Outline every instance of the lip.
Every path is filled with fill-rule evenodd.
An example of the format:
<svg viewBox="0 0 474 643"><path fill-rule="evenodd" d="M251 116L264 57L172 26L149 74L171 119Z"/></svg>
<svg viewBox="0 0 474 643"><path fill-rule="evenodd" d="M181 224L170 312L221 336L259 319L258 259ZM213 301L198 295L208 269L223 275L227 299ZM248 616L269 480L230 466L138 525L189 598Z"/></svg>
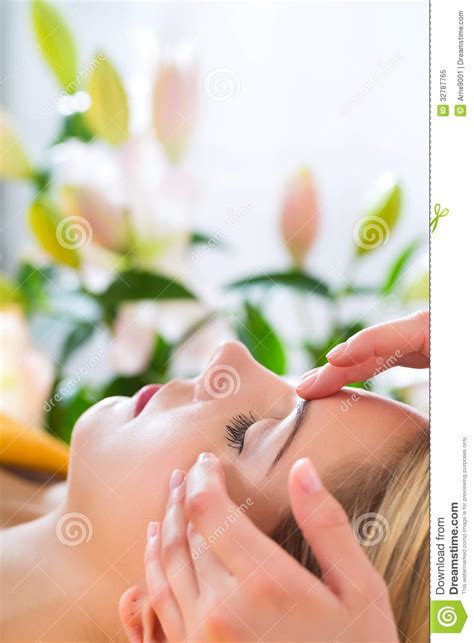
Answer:
<svg viewBox="0 0 474 643"><path fill-rule="evenodd" d="M144 409L148 403L152 398L163 386L159 384L149 384L140 389L136 396L136 400L133 417L137 417Z"/></svg>

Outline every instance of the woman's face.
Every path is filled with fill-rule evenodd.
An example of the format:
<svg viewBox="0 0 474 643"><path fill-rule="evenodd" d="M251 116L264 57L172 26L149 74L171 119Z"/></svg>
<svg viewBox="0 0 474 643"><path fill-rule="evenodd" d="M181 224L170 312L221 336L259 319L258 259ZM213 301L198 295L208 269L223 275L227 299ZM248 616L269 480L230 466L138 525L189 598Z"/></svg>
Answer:
<svg viewBox="0 0 474 643"><path fill-rule="evenodd" d="M305 455L312 459L323 478L345 461L353 462L355 467L363 463L383 463L395 447L426 425L426 419L407 407L356 389L346 389L329 398L303 403L292 386L257 363L243 345L237 342L227 342L217 350L203 374L193 380L174 380L158 389L141 390L132 398L118 397L106 399L87 411L77 423L73 435L69 481L68 511L80 511L91 521L95 543L106 547L111 559L125 557L129 570L140 569L146 526L149 520L160 520L166 506L170 473L176 468L188 469L202 451L212 451L225 464L228 492L239 506L250 498L248 514L267 533L275 527L282 513L288 508L287 476L291 463Z"/></svg>

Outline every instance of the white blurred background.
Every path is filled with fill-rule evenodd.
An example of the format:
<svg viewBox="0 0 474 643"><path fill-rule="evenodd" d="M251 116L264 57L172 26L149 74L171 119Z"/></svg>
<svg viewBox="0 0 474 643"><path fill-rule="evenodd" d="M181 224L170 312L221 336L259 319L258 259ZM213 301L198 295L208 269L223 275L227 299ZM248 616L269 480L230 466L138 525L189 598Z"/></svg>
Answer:
<svg viewBox="0 0 474 643"><path fill-rule="evenodd" d="M366 192L381 173L388 170L400 177L405 195L403 214L391 247L393 253L417 233L426 233L428 194L428 2L382 2L354 3L332 2L243 3L235 2L93 2L79 0L56 3L69 23L80 45L81 60L85 66L98 49L104 50L118 68L130 93L138 100L146 90L146 79L159 59L161 48L181 42L195 46L202 80L198 121L184 166L194 177L199 192L193 213L195 227L217 230L229 212L251 204L248 213L226 233L233 243L232 265L221 253L213 252L200 266L204 276L226 278L239 263L243 274L264 265L277 267L284 257L275 222L286 178L303 163L313 170L322 203L322 232L308 264L322 275L337 278L352 252L352 224L363 206ZM2 101L12 115L34 159L55 135L57 124L50 112L59 94L57 84L37 52L31 29L27 2L3 2L3 38ZM9 266L16 256L15 248L27 233L23 214L31 194L26 187L2 185L2 214L5 219L6 260ZM206 92L206 76L222 67L234 74L236 89L228 100L212 100ZM373 253L362 268L369 279L387 259L385 254ZM140 128L140 115L134 114L136 126Z"/></svg>

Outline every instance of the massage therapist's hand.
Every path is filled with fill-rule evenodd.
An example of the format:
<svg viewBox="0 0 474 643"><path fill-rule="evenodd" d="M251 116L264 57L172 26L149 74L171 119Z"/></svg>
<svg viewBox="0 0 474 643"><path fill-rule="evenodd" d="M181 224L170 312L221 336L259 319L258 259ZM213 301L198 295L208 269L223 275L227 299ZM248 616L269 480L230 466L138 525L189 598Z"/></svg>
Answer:
<svg viewBox="0 0 474 643"><path fill-rule="evenodd" d="M307 400L330 396L349 383L368 379L394 366L405 366L415 368L427 368L429 364L429 311L419 311L409 316L370 327L357 333L346 342L338 345L327 354L328 364L310 371L303 376L297 387L297 394Z"/></svg>
<svg viewBox="0 0 474 643"><path fill-rule="evenodd" d="M226 491L223 470L217 458L211 454L202 454L181 485L171 492L167 512L162 524L152 523L145 556L146 575L149 599L168 641L362 641L393 642L398 641L386 585L371 564L355 539L347 517L339 504L322 485L309 459L300 460L293 465L289 478L289 490L293 512L321 568L323 580L318 579L257 528L246 515L233 504ZM145 640L143 628L125 626L133 643ZM121 604L121 614L128 614L126 595Z"/></svg>

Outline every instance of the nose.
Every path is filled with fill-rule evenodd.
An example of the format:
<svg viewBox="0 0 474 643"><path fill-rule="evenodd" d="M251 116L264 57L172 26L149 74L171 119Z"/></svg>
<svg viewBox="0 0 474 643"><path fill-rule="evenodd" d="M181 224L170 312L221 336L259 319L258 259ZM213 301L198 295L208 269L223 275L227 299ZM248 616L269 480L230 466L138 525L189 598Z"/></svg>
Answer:
<svg viewBox="0 0 474 643"><path fill-rule="evenodd" d="M256 361L244 344L238 341L225 341L217 348L200 380L200 390L204 389L207 394L206 397L226 397L233 396L239 393L249 397L266 397L267 403L271 403L273 398L280 400L294 390L290 385Z"/></svg>
<svg viewBox="0 0 474 643"><path fill-rule="evenodd" d="M239 365L248 361L254 361L250 352L243 343L235 340L229 340L221 343L213 354L209 363L208 368L216 364L227 364L233 366Z"/></svg>

